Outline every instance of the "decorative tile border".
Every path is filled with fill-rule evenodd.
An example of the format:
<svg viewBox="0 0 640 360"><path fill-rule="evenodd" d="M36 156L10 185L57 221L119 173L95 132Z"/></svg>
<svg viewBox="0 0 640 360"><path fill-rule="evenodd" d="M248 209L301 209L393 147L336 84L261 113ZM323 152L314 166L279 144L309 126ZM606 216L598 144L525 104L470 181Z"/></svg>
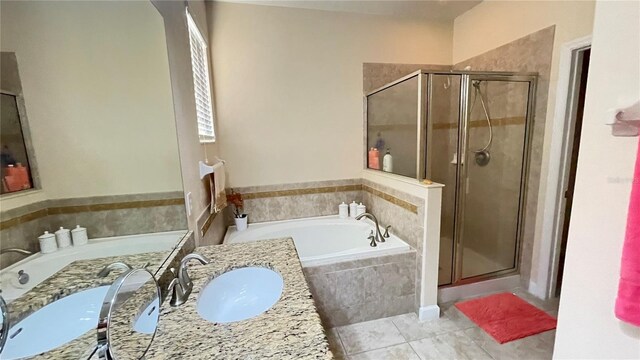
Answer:
<svg viewBox="0 0 640 360"><path fill-rule="evenodd" d="M208 210L205 215L207 215L206 219L202 225L198 227L200 227L200 236L203 237L207 232L211 226L213 222L213 221L216 217L217 216L222 213L222 211L211 213ZM198 219L198 224L200 221L200 219Z"/></svg>
<svg viewBox="0 0 640 360"><path fill-rule="evenodd" d="M59 214L69 214L83 212L89 212L109 210L115 210L137 208L143 208L163 206L180 205L184 204L184 199L180 198L173 198L175 199L153 200L149 200L100 204L89 205L71 206L51 207L47 208L50 215Z"/></svg>
<svg viewBox="0 0 640 360"><path fill-rule="evenodd" d="M509 117L503 118L491 119L492 123L492 126L525 125L525 117ZM458 122L453 122L451 123L435 123L431 126L434 130L443 129L454 129L458 127ZM486 120L475 120L470 122L470 128L484 127L488 127L488 124Z"/></svg>
<svg viewBox="0 0 640 360"><path fill-rule="evenodd" d="M2 230L28 222L34 220L48 216L48 209L44 209L38 210L27 214L10 219L6 220L0 222L0 230Z"/></svg>
<svg viewBox="0 0 640 360"><path fill-rule="evenodd" d="M417 215L418 209L417 205L411 203L379 190L372 187L361 183L359 184L342 185L332 186L306 187L302 184L292 185L300 188L266 191L258 191L243 193L239 190L242 194L244 200L250 200L272 198L277 197L296 196L312 194L333 193L339 192L362 191L366 191L387 201L403 208Z"/></svg>
<svg viewBox="0 0 640 360"><path fill-rule="evenodd" d="M415 205L383 192L373 188L367 185L362 185L362 190L366 191L387 201L403 208L415 214L419 213L418 212L418 207Z"/></svg>
<svg viewBox="0 0 640 360"><path fill-rule="evenodd" d="M130 209L135 208L145 208L165 206L180 205L184 204L184 198L171 198L173 199L144 200L117 202L101 204L83 205L57 206L51 206L19 216L5 220L0 222L0 230L2 230L24 223L50 215L69 214L110 210Z"/></svg>
<svg viewBox="0 0 640 360"><path fill-rule="evenodd" d="M246 200L277 197L292 196L314 194L339 192L358 191L362 189L362 184L355 184L353 185L347 185L333 186L309 188L292 189L271 191L243 193L242 196Z"/></svg>

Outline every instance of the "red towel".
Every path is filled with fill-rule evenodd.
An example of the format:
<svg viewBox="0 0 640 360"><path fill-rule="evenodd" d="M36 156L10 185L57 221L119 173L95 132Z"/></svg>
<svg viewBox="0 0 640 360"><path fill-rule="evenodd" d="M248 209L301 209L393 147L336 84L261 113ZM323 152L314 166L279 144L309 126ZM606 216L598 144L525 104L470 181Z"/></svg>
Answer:
<svg viewBox="0 0 640 360"><path fill-rule="evenodd" d="M621 272L617 298L615 308L615 314L619 319L634 325L640 326L640 144L639 144L632 186L630 202L627 222L626 235L623 247L621 266Z"/></svg>

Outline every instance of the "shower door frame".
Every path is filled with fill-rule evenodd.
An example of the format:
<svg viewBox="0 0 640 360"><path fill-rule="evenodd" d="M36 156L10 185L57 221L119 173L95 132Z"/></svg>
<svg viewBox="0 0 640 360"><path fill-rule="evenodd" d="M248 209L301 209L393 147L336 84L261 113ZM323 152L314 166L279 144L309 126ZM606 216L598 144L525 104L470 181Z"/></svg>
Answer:
<svg viewBox="0 0 640 360"><path fill-rule="evenodd" d="M368 141L368 97L417 76L418 84L418 106L416 110L417 120L417 149L416 180L432 179L431 163L432 149L432 94L433 75L449 75L460 76L457 157L454 204L453 254L451 283L439 286L441 288L456 286L518 273L520 269L520 261L521 244L524 228L524 213L527 196L528 179L530 162L531 142L535 112L535 102L538 73L529 72L452 71L440 70L420 69L366 93L363 98L364 121L363 168L368 169L367 159ZM516 242L514 258L514 267L462 279L463 219L465 198L461 180L466 178L467 171L463 164L462 157L466 155L468 142L469 100L471 93L471 84L472 80L497 81L528 82L529 88L524 139L519 201L517 219Z"/></svg>
<svg viewBox="0 0 640 360"><path fill-rule="evenodd" d="M458 129L458 141L456 181L454 214L453 265L451 283L439 287L447 287L461 285L518 273L520 269L520 261L521 244L524 228L524 215L527 196L528 181L535 106L535 98L537 83L537 73L463 72L454 75L461 75L460 102ZM464 158L468 154L470 110L471 85L474 80L493 81L527 82L529 84L526 111L519 200L514 256L514 264L512 268L500 270L462 279L464 224L465 194L464 183L468 173Z"/></svg>
<svg viewBox="0 0 640 360"><path fill-rule="evenodd" d="M395 80L364 94L363 99L363 118L364 138L363 151L364 155L363 162L363 168L367 170L383 172L382 169L372 169L368 167L368 127L369 123L368 114L368 98L371 96L416 77L418 82L417 97L417 107L416 111L417 121L416 134L417 138L416 155L416 174L415 179L421 181L426 178L427 150L427 137L429 133L426 128L427 126L427 115L430 103L426 102L427 96L429 76L429 72L421 69L412 72ZM404 175L391 173L397 176L412 178Z"/></svg>

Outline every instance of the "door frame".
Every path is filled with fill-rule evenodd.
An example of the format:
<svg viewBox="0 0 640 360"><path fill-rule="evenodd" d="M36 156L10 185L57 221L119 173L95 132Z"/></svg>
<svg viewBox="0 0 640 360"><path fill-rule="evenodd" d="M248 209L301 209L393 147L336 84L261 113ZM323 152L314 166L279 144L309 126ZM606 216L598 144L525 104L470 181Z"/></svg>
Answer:
<svg viewBox="0 0 640 360"><path fill-rule="evenodd" d="M529 291L540 298L547 299L554 297L558 271L565 200L563 194L569 180L568 172L570 163L575 123L572 115L576 109L578 84L576 77L580 68L579 53L591 47L592 37L589 35L563 44L560 58L555 108L552 128L546 133L551 137L548 157L549 161L548 172L546 180L547 187L543 200L543 219L540 240L540 253L537 264L533 264L538 270L538 276L530 280Z"/></svg>

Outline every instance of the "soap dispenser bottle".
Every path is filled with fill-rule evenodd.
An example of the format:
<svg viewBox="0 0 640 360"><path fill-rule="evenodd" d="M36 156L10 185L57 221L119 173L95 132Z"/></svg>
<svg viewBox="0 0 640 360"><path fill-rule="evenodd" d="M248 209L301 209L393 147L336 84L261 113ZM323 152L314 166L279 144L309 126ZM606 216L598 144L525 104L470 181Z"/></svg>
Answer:
<svg viewBox="0 0 640 360"><path fill-rule="evenodd" d="M386 153L383 158L383 171L388 172L392 172L393 170L393 158L391 154L390 155L390 150L391 149L387 148Z"/></svg>

